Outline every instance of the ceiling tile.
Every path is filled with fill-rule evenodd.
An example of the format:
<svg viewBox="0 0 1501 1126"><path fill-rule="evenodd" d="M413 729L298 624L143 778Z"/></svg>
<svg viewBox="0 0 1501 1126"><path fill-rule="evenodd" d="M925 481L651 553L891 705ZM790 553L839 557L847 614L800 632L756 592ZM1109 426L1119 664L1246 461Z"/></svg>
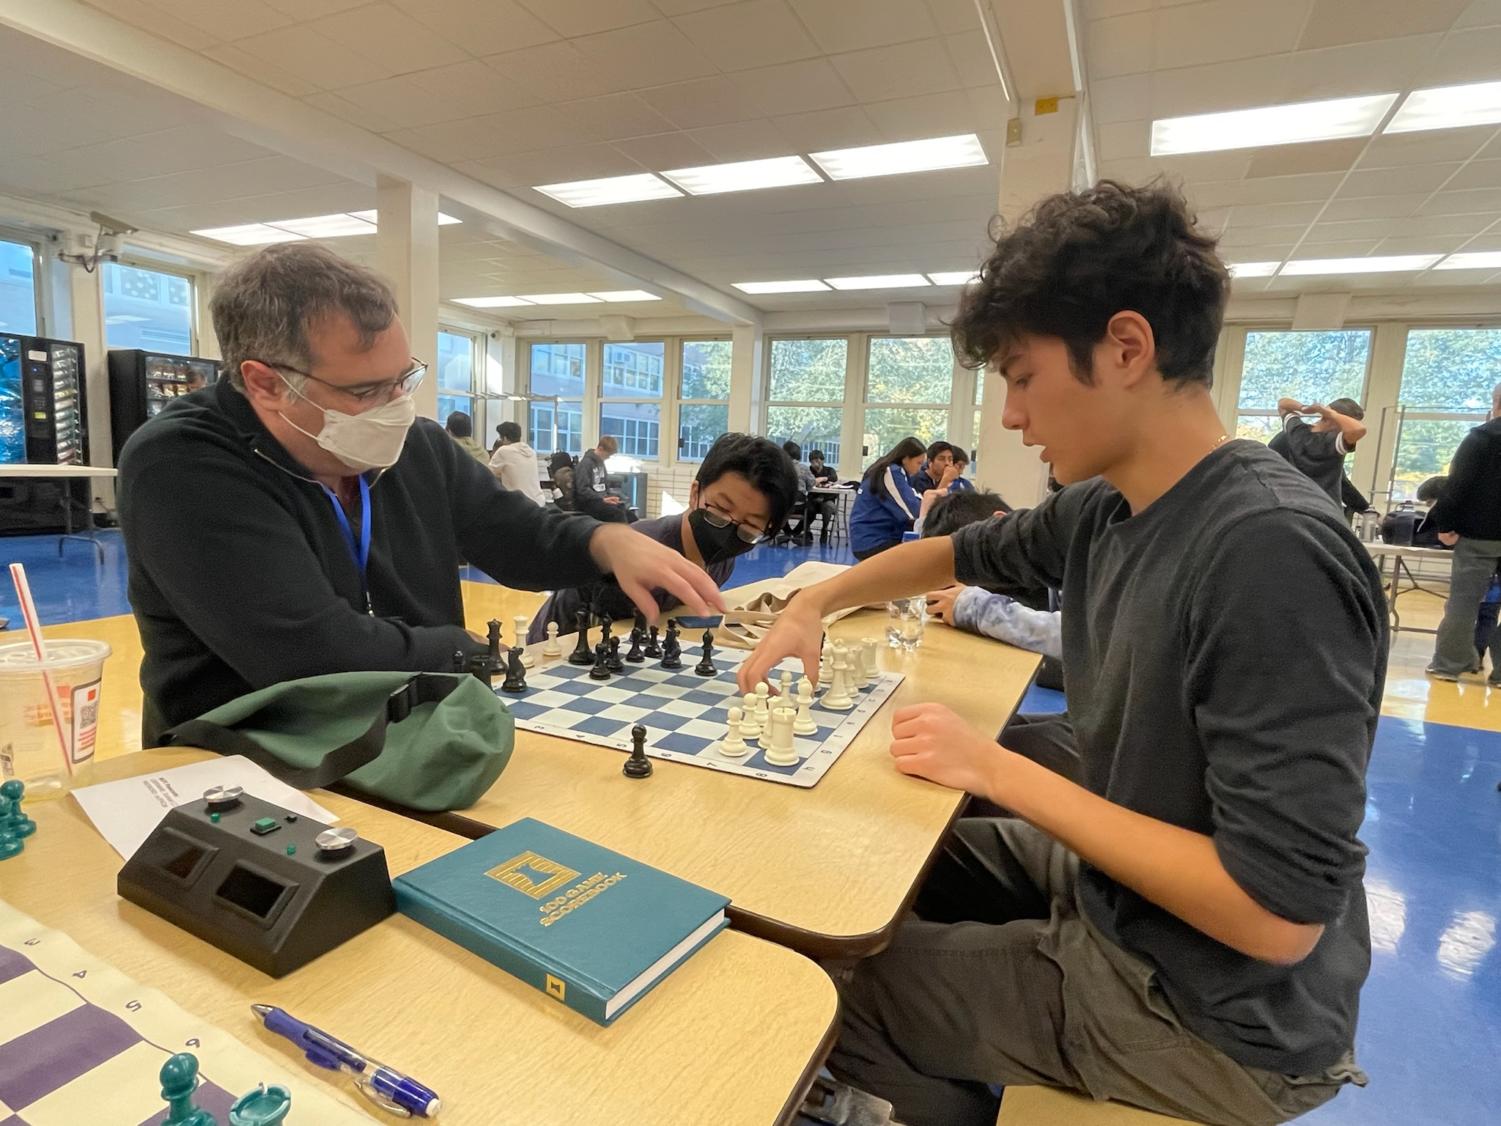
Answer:
<svg viewBox="0 0 1501 1126"><path fill-rule="evenodd" d="M262 0L150 0L151 6L222 41L231 41L285 27L295 22L293 17L277 10ZM113 4L100 4L104 9L114 15Z"/></svg>
<svg viewBox="0 0 1501 1126"><path fill-rule="evenodd" d="M1248 173L1252 177L1293 175L1344 170L1350 168L1366 144L1366 137L1342 140L1278 146L1255 150Z"/></svg>
<svg viewBox="0 0 1501 1126"><path fill-rule="evenodd" d="M1470 129L1453 129L1438 131L1380 135L1372 139L1358 166L1362 169L1395 167L1436 162L1462 162L1471 158L1481 149L1488 134Z"/></svg>
<svg viewBox="0 0 1501 1126"><path fill-rule="evenodd" d="M72 177L76 184L86 185L136 180L264 157L272 155L268 150L205 124L192 124L175 128L48 154L47 162Z"/></svg>
<svg viewBox="0 0 1501 1126"><path fill-rule="evenodd" d="M521 4L564 37L570 38L605 31L658 19L659 13L648 0L520 0Z"/></svg>
<svg viewBox="0 0 1501 1126"><path fill-rule="evenodd" d="M711 154L713 160L709 162L747 160L786 155L796 149L772 122L765 120L755 120L714 126L691 130L688 135L693 142Z"/></svg>
<svg viewBox="0 0 1501 1126"><path fill-rule="evenodd" d="M761 115L770 116L839 107L852 104L854 99L842 80L827 59L812 59L740 71L728 77Z"/></svg>
<svg viewBox="0 0 1501 1126"><path fill-rule="evenodd" d="M1448 190L1463 190L1485 188L1501 188L1501 158L1472 161L1463 167L1444 187Z"/></svg>
<svg viewBox="0 0 1501 1126"><path fill-rule="evenodd" d="M1243 228L1232 226L1220 237L1220 247L1226 249L1250 246L1264 246L1286 244L1290 247L1303 235L1306 226L1300 225L1256 228L1249 227ZM1234 253L1227 256L1237 260L1256 260L1244 254Z"/></svg>
<svg viewBox="0 0 1501 1126"><path fill-rule="evenodd" d="M1144 121L1128 122L1096 125L1097 154L1100 160L1107 161L1133 157L1148 158L1150 141L1150 124Z"/></svg>
<svg viewBox="0 0 1501 1126"><path fill-rule="evenodd" d="M792 7L819 47L830 54L898 43L930 37L938 32L927 6L909 0L862 0L857 13L852 12L847 0L790 0Z"/></svg>
<svg viewBox="0 0 1501 1126"><path fill-rule="evenodd" d="M370 131L384 133L398 128L396 123L377 110L356 104L336 93L325 91L307 95L302 100L304 104L330 114L344 121Z"/></svg>
<svg viewBox="0 0 1501 1126"><path fill-rule="evenodd" d="M971 34L946 36L944 41L963 86L985 86L999 83L999 74L988 45L983 36Z"/></svg>
<svg viewBox="0 0 1501 1126"><path fill-rule="evenodd" d="M314 93L318 88L316 84L269 61L253 55L238 45L222 44L208 48L203 52L206 56L245 76L249 77L283 93L296 97Z"/></svg>
<svg viewBox="0 0 1501 1126"><path fill-rule="evenodd" d="M653 0L657 8L664 14L670 16L677 16L718 6L726 6L739 0Z"/></svg>
<svg viewBox="0 0 1501 1126"><path fill-rule="evenodd" d="M125 210L224 202L265 193L266 189L274 187L280 190L340 182L340 177L279 155L257 159L66 193L64 198L105 207L114 206Z"/></svg>
<svg viewBox="0 0 1501 1126"><path fill-rule="evenodd" d="M356 111L353 115L347 115L334 103L312 99L308 100L349 118L365 128L380 132L385 132L469 116L455 109L446 95L423 88L415 75L405 75L376 82L341 88L336 96Z"/></svg>
<svg viewBox="0 0 1501 1126"><path fill-rule="evenodd" d="M1338 194L1338 198L1350 198L1436 191L1461 167L1457 164L1431 164L1396 168L1359 170L1351 173Z"/></svg>
<svg viewBox="0 0 1501 1126"><path fill-rule="evenodd" d="M1420 254L1431 253L1451 253L1459 249L1466 240L1462 235L1441 236L1428 235L1388 237L1382 240L1376 248L1375 253L1382 255Z"/></svg>
<svg viewBox="0 0 1501 1126"><path fill-rule="evenodd" d="M335 40L319 34L306 25L274 31L238 41L235 45L242 53L286 72L318 89L335 89L390 77L388 70L365 56L353 52ZM215 56L225 59L221 52Z"/></svg>
<svg viewBox="0 0 1501 1126"><path fill-rule="evenodd" d="M1342 178L1342 172L1260 178L1196 184L1189 189L1188 196L1199 207L1210 207L1293 202L1324 201L1337 188Z"/></svg>
<svg viewBox="0 0 1501 1126"><path fill-rule="evenodd" d="M186 22L143 0L86 0L94 7L100 9L115 18L138 28L193 50L200 50L218 41L220 34Z"/></svg>
<svg viewBox="0 0 1501 1126"><path fill-rule="evenodd" d="M1469 4L1469 0L1425 0L1421 3L1409 3L1404 0L1315 0L1298 46L1303 49L1340 45L1354 41L1395 38L1429 32L1446 31Z"/></svg>
<svg viewBox="0 0 1501 1126"><path fill-rule="evenodd" d="M1154 5L1152 0L1084 0L1082 14L1086 22L1110 18L1115 16L1151 10Z"/></svg>
<svg viewBox="0 0 1501 1126"><path fill-rule="evenodd" d="M976 124L973 106L963 90L870 103L863 107L867 115L890 141L973 132Z"/></svg>
<svg viewBox="0 0 1501 1126"><path fill-rule="evenodd" d="M1142 12L1089 22L1084 31L1086 73L1093 79L1149 71L1153 65L1154 17L1152 13Z"/></svg>
<svg viewBox="0 0 1501 1126"><path fill-rule="evenodd" d="M656 134L672 129L672 124L637 95L622 93L568 102L558 107L572 126L562 139L591 140L604 141Z"/></svg>
<svg viewBox="0 0 1501 1126"><path fill-rule="evenodd" d="M428 27L477 56L489 55L538 45L556 40L558 36L553 30L514 0L391 0L400 8Z"/></svg>
<svg viewBox="0 0 1501 1126"><path fill-rule="evenodd" d="M1464 28L1501 25L1501 0L1471 0L1467 8L1455 22L1455 29Z"/></svg>
<svg viewBox="0 0 1501 1126"><path fill-rule="evenodd" d="M1385 219L1356 220L1337 222L1322 221L1310 228L1310 236L1326 240L1352 238L1382 238L1397 235L1415 237L1424 235L1443 236L1451 235L1472 236L1482 229L1486 223L1484 215L1461 215L1457 216L1431 216L1408 218L1397 221Z"/></svg>
<svg viewBox="0 0 1501 1126"><path fill-rule="evenodd" d="M1464 33L1445 37L1438 48L1417 71L1420 85L1449 85L1496 80L1498 76L1497 60L1501 57L1501 27L1468 28Z"/></svg>
<svg viewBox="0 0 1501 1126"><path fill-rule="evenodd" d="M389 3L378 3L315 20L306 25L314 31L381 65L388 74L396 75L462 61L468 57L464 51Z"/></svg>
<svg viewBox="0 0 1501 1126"><path fill-rule="evenodd" d="M1233 225L1240 227L1248 226L1261 227L1310 223L1318 216L1324 205L1320 202L1275 203L1238 206L1233 209Z"/></svg>
<svg viewBox="0 0 1501 1126"><path fill-rule="evenodd" d="M677 18L674 23L722 70L728 72L782 63L819 55L819 50L787 5L786 0L747 0L741 3L706 10Z"/></svg>
<svg viewBox="0 0 1501 1126"><path fill-rule="evenodd" d="M1490 188L1459 191L1442 191L1425 201L1418 210L1418 215L1454 215L1501 211L1501 188Z"/></svg>
<svg viewBox="0 0 1501 1126"><path fill-rule="evenodd" d="M641 92L641 97L659 113L680 128L701 127L759 118L761 113L728 75L716 77L662 86Z"/></svg>
<svg viewBox="0 0 1501 1126"><path fill-rule="evenodd" d="M793 151L804 153L879 143L889 140L861 108L853 106L802 114L780 116L772 119L782 135L786 137Z"/></svg>
<svg viewBox="0 0 1501 1126"><path fill-rule="evenodd" d="M1211 0L1175 8L1169 13L1159 13L1154 22L1154 63L1159 67L1211 64L1289 51L1294 48L1311 0L1258 0L1253 5L1240 0Z"/></svg>
<svg viewBox="0 0 1501 1126"><path fill-rule="evenodd" d="M1408 195L1342 199L1332 201L1324 213L1323 219L1330 222L1363 219L1396 219L1405 218L1415 213L1417 208L1427 199L1427 194L1411 194Z"/></svg>
<svg viewBox="0 0 1501 1126"><path fill-rule="evenodd" d="M961 84L941 39L934 38L900 45L833 56L832 62L856 97L862 101L875 101L898 97L940 92L959 88Z"/></svg>
<svg viewBox="0 0 1501 1126"><path fill-rule="evenodd" d="M570 41L593 65L604 70L613 90L636 89L711 75L715 66L672 24L664 19L652 22L578 38Z"/></svg>
<svg viewBox="0 0 1501 1126"><path fill-rule="evenodd" d="M1134 74L1102 79L1091 79L1089 83L1089 106L1092 119L1097 125L1136 120L1147 120L1159 116L1176 116L1176 111L1170 113L1154 112L1153 84L1156 76L1151 74Z"/></svg>
<svg viewBox="0 0 1501 1126"><path fill-rule="evenodd" d="M981 31L981 25L973 0L926 0L936 25L941 33L949 34Z"/></svg>
<svg viewBox="0 0 1501 1126"><path fill-rule="evenodd" d="M714 162L713 156L685 133L673 131L651 136L638 137L613 143L616 149L648 170L662 170L686 167L695 167Z"/></svg>
<svg viewBox="0 0 1501 1126"><path fill-rule="evenodd" d="M489 174L480 177L500 186L531 186L639 173L642 168L611 146L604 144L573 145L539 151L526 152L469 163L467 169L484 168Z"/></svg>

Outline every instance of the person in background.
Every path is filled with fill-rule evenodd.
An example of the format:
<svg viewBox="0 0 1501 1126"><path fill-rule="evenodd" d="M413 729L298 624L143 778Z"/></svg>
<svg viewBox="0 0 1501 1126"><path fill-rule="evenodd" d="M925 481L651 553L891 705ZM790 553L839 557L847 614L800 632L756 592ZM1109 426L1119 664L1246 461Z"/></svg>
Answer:
<svg viewBox="0 0 1501 1126"><path fill-rule="evenodd" d="M1492 390L1492 403L1486 423L1469 431L1453 457L1447 482L1427 518L1442 544L1453 547L1450 590L1436 639L1434 656L1426 671L1437 680L1455 681L1463 674L1481 671L1473 650L1478 612L1501 562L1501 383ZM1489 686L1501 688L1501 631L1491 631Z"/></svg>
<svg viewBox="0 0 1501 1126"><path fill-rule="evenodd" d="M584 453L580 459L574 473L574 498L576 510L604 522L627 522L628 518L623 498L608 492L606 460L618 452L618 440L610 435L603 435L599 440L595 448Z"/></svg>
<svg viewBox="0 0 1501 1126"><path fill-rule="evenodd" d="M850 515L850 532L851 548L857 560L863 560L902 543L904 533L912 530L920 513L921 499L911 486L910 479L920 469L926 450L915 437L907 436L869 467L863 478Z"/></svg>
<svg viewBox="0 0 1501 1126"><path fill-rule="evenodd" d="M549 461L548 476L551 483L551 501L560 511L571 512L577 511L575 499L574 481L576 469L572 456L568 452L560 450L553 453Z"/></svg>
<svg viewBox="0 0 1501 1126"><path fill-rule="evenodd" d="M1305 404L1285 396L1277 404L1284 428L1268 443L1269 447L1312 480L1343 510L1344 458L1368 432L1362 422L1364 409L1351 398L1338 398L1327 405ZM1302 414L1315 414L1319 419L1310 425Z"/></svg>
<svg viewBox="0 0 1501 1126"><path fill-rule="evenodd" d="M684 512L635 522L630 529L667 547L706 572L716 586L723 586L732 573L736 557L751 549L784 521L796 498L797 477L790 457L771 440L731 432L718 438L699 466ZM634 606L616 585L607 583L558 589L542 606L529 627L528 644L545 639L547 622L557 622L560 636L576 632L576 613L587 608L594 618L631 619ZM664 590L653 593L662 612L678 607L679 601Z"/></svg>
<svg viewBox="0 0 1501 1126"><path fill-rule="evenodd" d="M838 484L838 473L836 467L826 464L824 452L816 449L809 452L808 461L810 472L820 486L833 486Z"/></svg>
<svg viewBox="0 0 1501 1126"><path fill-rule="evenodd" d="M445 424L445 429L452 439L467 453L483 464L488 460L484 450L473 438L472 420L469 414L461 411L453 411L448 417Z"/></svg>
<svg viewBox="0 0 1501 1126"><path fill-rule="evenodd" d="M796 442L789 440L783 443L782 448L791 460L797 474L798 490L796 501L789 513L787 525L777 538L778 543L795 542L799 544L812 544L811 526L812 514L810 507L812 500L812 490L817 483L811 471L801 460L801 448ZM795 516L798 520L796 528L792 527L791 522Z"/></svg>
<svg viewBox="0 0 1501 1126"><path fill-rule="evenodd" d="M498 444L489 461L491 471L506 489L526 495L540 506L547 504L540 486L541 472L540 461L534 449L523 440L521 428L515 421L506 421L497 426Z"/></svg>
<svg viewBox="0 0 1501 1126"><path fill-rule="evenodd" d="M955 447L946 441L938 440L930 444L925 451L925 463L919 471L911 476L910 482L914 491L920 495L925 492L939 487L939 482L954 462Z"/></svg>
<svg viewBox="0 0 1501 1126"><path fill-rule="evenodd" d="M949 493L970 492L975 491L975 484L965 475L971 460L968 454L962 447L954 446L953 464L956 474L950 486Z"/></svg>

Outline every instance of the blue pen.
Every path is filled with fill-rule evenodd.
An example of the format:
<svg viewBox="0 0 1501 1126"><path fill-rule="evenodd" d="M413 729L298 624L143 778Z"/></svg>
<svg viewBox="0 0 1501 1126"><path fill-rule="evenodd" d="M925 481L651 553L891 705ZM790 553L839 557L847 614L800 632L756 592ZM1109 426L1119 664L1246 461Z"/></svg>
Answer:
<svg viewBox="0 0 1501 1126"><path fill-rule="evenodd" d="M319 1029L298 1020L280 1008L254 1003L251 1008L268 1030L289 1039L301 1049L309 1060L320 1067L350 1073L362 1094L384 1109L404 1117L436 1117L442 1105L436 1093L418 1082L367 1056Z"/></svg>

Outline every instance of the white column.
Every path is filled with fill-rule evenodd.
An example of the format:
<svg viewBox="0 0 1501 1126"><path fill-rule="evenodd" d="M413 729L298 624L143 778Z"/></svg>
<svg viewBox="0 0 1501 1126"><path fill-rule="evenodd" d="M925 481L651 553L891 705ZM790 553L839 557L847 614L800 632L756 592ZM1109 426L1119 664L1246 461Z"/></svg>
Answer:
<svg viewBox="0 0 1501 1126"><path fill-rule="evenodd" d="M210 307L216 284L216 274L204 272L195 275L193 289L195 309L195 321L196 355L207 359L222 360L222 355L213 326Z"/></svg>
<svg viewBox="0 0 1501 1126"><path fill-rule="evenodd" d="M67 296L69 307L66 336L60 331L64 318L56 317L60 329L50 330L51 334L78 342L83 346L85 365L85 392L88 415L88 464L108 467L114 464L112 445L108 370L100 272L86 272L81 266L57 263L56 268L67 272ZM90 478L91 497L108 511L114 508L114 481Z"/></svg>
<svg viewBox="0 0 1501 1126"><path fill-rule="evenodd" d="M1358 445L1347 468L1350 479L1375 507L1384 511L1389 507L1392 463L1396 453L1397 427L1396 423L1408 328L1406 323L1381 322L1376 325L1372 345L1369 375L1363 404L1368 437Z"/></svg>
<svg viewBox="0 0 1501 1126"><path fill-rule="evenodd" d="M764 392L762 382L765 348L764 334L759 325L736 325L731 328L732 351L732 364L728 416L729 432L760 433L764 432Z"/></svg>
<svg viewBox="0 0 1501 1126"><path fill-rule="evenodd" d="M985 373L984 403L981 408L981 434L979 440L979 461L975 476L980 488L999 493L1013 507L1031 507L1045 495L1048 467L1038 458L1038 448L1024 446L1020 433L1004 429L1002 422L1006 391L1005 381L995 370L987 369Z"/></svg>
<svg viewBox="0 0 1501 1126"><path fill-rule="evenodd" d="M382 175L377 182L378 223L377 250L378 269L396 293L399 310L415 356L431 364L436 363L439 295L438 200L437 192ZM416 399L419 414L436 417L437 381L433 372L417 390Z"/></svg>

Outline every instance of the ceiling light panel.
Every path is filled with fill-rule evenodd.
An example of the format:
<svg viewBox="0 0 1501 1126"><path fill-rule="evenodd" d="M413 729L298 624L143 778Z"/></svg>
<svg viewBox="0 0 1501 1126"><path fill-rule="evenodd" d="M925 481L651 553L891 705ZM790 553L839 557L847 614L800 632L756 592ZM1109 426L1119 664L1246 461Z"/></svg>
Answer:
<svg viewBox="0 0 1501 1126"><path fill-rule="evenodd" d="M555 305L601 303L599 298L580 292L570 293L555 293L520 295L520 299L525 302L538 305Z"/></svg>
<svg viewBox="0 0 1501 1126"><path fill-rule="evenodd" d="M309 238L332 238L375 234L377 229L374 223L347 213L334 214L295 219L270 221L268 225Z"/></svg>
<svg viewBox="0 0 1501 1126"><path fill-rule="evenodd" d="M1425 269L1437 262L1443 256L1439 254L1425 255L1381 256L1301 260L1289 261L1282 266L1280 276L1345 275L1350 274L1417 271Z"/></svg>
<svg viewBox="0 0 1501 1126"><path fill-rule="evenodd" d="M1501 123L1501 82L1484 83L1419 90L1408 96L1386 127L1383 133L1398 133Z"/></svg>
<svg viewBox="0 0 1501 1126"><path fill-rule="evenodd" d="M373 224L378 223L378 210L367 210L347 213L356 218L363 219ZM462 224L462 220L439 211L438 220L438 226Z"/></svg>
<svg viewBox="0 0 1501 1126"><path fill-rule="evenodd" d="M533 189L569 206L577 208L678 197L682 194L672 185L651 173L637 174L538 186Z"/></svg>
<svg viewBox="0 0 1501 1126"><path fill-rule="evenodd" d="M988 160L976 134L960 135L812 153L811 158L832 180L845 180L988 164Z"/></svg>
<svg viewBox="0 0 1501 1126"><path fill-rule="evenodd" d="M259 223L193 230L191 234L238 246L268 245L278 243L303 240L304 236L285 230Z"/></svg>
<svg viewBox="0 0 1501 1126"><path fill-rule="evenodd" d="M925 276L936 286L961 286L978 279L978 273L972 270L947 272L929 273Z"/></svg>
<svg viewBox="0 0 1501 1126"><path fill-rule="evenodd" d="M1151 155L1158 156L1301 143L1371 135L1398 95L1392 93L1161 119L1152 122Z"/></svg>
<svg viewBox="0 0 1501 1126"><path fill-rule="evenodd" d="M671 170L661 174L692 195L706 195L822 182L822 177L800 157L796 155Z"/></svg>
<svg viewBox="0 0 1501 1126"><path fill-rule="evenodd" d="M1274 275L1282 263L1278 261L1262 262L1227 263L1227 267L1232 278L1253 277L1268 277Z"/></svg>
<svg viewBox="0 0 1501 1126"><path fill-rule="evenodd" d="M853 290L924 287L929 285L927 278L920 274L895 274L831 278L824 279L833 289L842 291Z"/></svg>
<svg viewBox="0 0 1501 1126"><path fill-rule="evenodd" d="M602 301L611 303L662 300L659 296L643 290L624 290L622 291L611 291L593 292L586 295Z"/></svg>
<svg viewBox="0 0 1501 1126"><path fill-rule="evenodd" d="M794 280L732 283L734 287L748 294L754 295L827 291L829 287L818 279L800 279Z"/></svg>
<svg viewBox="0 0 1501 1126"><path fill-rule="evenodd" d="M1451 254L1434 267L1438 270L1479 269L1501 268L1501 251L1491 251L1487 252L1474 252Z"/></svg>
<svg viewBox="0 0 1501 1126"><path fill-rule="evenodd" d="M493 308L526 306L533 303L529 301L515 296L489 296L490 297L454 298L456 303L475 308Z"/></svg>

